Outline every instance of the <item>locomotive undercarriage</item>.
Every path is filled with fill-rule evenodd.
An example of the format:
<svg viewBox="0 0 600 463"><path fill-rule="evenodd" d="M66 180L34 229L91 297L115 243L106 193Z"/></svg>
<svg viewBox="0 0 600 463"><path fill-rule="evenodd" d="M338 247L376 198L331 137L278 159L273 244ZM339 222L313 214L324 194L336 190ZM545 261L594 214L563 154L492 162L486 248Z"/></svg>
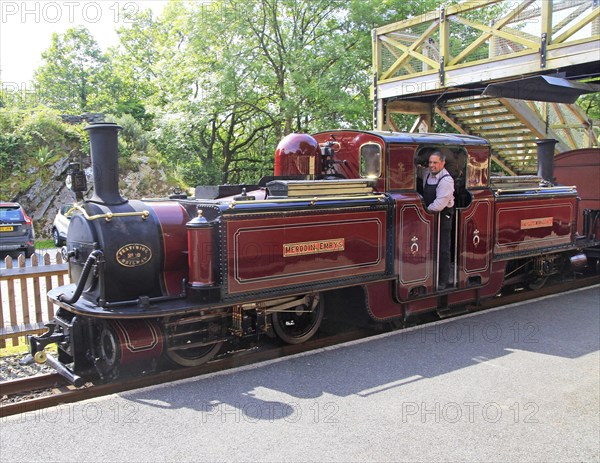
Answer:
<svg viewBox="0 0 600 463"><path fill-rule="evenodd" d="M323 297L318 293L236 305L229 307L191 311L186 314L152 318L133 318L105 319L73 314L63 308L59 309L47 332L40 336L30 336L30 352L34 352L33 360L39 363L47 362L71 382L79 386L86 380L105 382L125 376L154 372L175 366L188 367L198 366L209 361L218 354L226 343L237 345L241 342L251 342L263 335L280 338L284 342L291 344L301 343L313 336L320 326L324 312ZM58 347L58 360L45 352L45 347L55 343Z"/></svg>
<svg viewBox="0 0 600 463"><path fill-rule="evenodd" d="M519 286L525 286L530 289L534 290L539 289L544 286L550 277L561 274L561 278L567 278L583 272L587 266L587 259L584 253L575 252L572 254L558 253L550 254L545 254L515 259L508 262L503 286L505 290L514 289Z"/></svg>

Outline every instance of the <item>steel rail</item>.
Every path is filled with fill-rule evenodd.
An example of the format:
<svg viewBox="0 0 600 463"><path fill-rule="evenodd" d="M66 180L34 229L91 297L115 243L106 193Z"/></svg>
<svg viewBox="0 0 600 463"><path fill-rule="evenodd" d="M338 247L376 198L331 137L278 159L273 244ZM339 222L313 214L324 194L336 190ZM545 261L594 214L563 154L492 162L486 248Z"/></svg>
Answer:
<svg viewBox="0 0 600 463"><path fill-rule="evenodd" d="M67 384L66 379L57 373L48 373L44 374L26 377L4 382L0 382L0 396L10 396L23 393L29 391L33 391L41 389L45 389Z"/></svg>

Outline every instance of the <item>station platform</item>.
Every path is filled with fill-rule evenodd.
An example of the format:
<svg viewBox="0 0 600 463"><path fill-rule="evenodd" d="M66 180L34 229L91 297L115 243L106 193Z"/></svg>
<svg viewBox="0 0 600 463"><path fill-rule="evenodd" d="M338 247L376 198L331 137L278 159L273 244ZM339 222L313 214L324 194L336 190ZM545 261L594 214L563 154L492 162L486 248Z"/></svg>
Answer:
<svg viewBox="0 0 600 463"><path fill-rule="evenodd" d="M600 458L600 287L596 286L408 329L238 369L0 419L0 462L83 462L367 462L568 462L598 462Z"/></svg>

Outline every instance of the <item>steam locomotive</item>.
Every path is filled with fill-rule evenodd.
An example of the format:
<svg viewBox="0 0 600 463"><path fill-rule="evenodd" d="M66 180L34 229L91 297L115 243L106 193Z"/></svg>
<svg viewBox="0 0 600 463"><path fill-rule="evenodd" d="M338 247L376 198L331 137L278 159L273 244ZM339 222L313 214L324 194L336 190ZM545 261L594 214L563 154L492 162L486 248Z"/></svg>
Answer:
<svg viewBox="0 0 600 463"><path fill-rule="evenodd" d="M226 343L268 335L292 344L305 342L318 331L329 301L359 300L372 320L393 322L398 327L414 315L437 311L440 315L497 294L505 284L541 285L550 275L581 271L591 263L597 263L600 233L599 210L578 211L578 193L575 187L552 185L552 173L546 176L490 177L490 143L478 137L446 134L408 134L372 131L336 130L313 134L290 134L281 141L275 153L274 175L262 179L257 185L228 185L197 187L194 197L179 195L164 199L126 200L118 190L118 126L109 122L89 126L94 183L93 196L76 204L68 232L67 253L72 284L50 290L48 298L59 307L47 333L29 337L30 353L38 362L47 362L77 386L89 378L108 382L128 372L157 369L165 360L180 366L197 366L213 358ZM452 243L453 278L450 287L438 288L438 217L425 209L416 172L434 149L442 152L455 183L456 210ZM540 156L551 166L554 147L541 142ZM79 171L72 174L73 190L85 190ZM44 352L45 346L57 343L58 358Z"/></svg>

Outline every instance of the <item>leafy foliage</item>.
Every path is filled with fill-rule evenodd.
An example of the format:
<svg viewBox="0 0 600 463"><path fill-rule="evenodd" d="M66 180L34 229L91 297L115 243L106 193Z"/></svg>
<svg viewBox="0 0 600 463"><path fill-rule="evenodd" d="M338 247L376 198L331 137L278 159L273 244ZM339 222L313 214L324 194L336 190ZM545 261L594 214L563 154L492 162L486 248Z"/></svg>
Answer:
<svg viewBox="0 0 600 463"><path fill-rule="evenodd" d="M97 43L85 27L68 29L64 35L54 33L52 37L52 43L49 49L42 53L43 64L35 73L36 86L42 102L53 108L65 111L85 112L93 109L94 96L102 86L104 74L106 70L107 57L103 55Z"/></svg>
<svg viewBox="0 0 600 463"><path fill-rule="evenodd" d="M272 171L273 154L278 141L289 132L315 132L334 127L372 128L371 29L436 9L440 0L214 0L210 2L170 2L160 17L153 17L151 10L136 12L119 31L119 44L103 53L87 29L79 27L54 36L35 75L35 92L3 92L0 103L0 181L15 172L23 172L27 165L48 162L53 156L66 156L78 143L80 151L86 151L86 136L79 127L63 125L58 114L97 111L121 125L120 152L133 169L138 159L147 158L167 171L172 181L179 184L251 183ZM454 23L448 45L453 55L479 31ZM500 3L468 17L485 23L505 13L510 6ZM597 94L580 98L580 102L592 118L600 117ZM394 124L401 130L410 130L414 117L393 114ZM436 116L437 131L454 131L445 121Z"/></svg>
<svg viewBox="0 0 600 463"><path fill-rule="evenodd" d="M428 6L413 1L359 2L333 2L322 0L219 0L209 3L171 3L160 20L153 20L148 12L140 13L132 28L121 30L121 45L112 58L118 69L127 69L145 94L146 108L155 120L154 141L166 162L176 167L190 183L249 182L267 172L272 168L272 154L278 141L286 134L295 131L316 131L331 127L350 126L367 129L371 124L370 78L371 56L370 31L372 27L406 14L408 4L424 8Z"/></svg>
<svg viewBox="0 0 600 463"><path fill-rule="evenodd" d="M42 107L38 107L33 111L0 109L0 182L4 182L13 176L21 174L29 166L36 166L43 167L57 154L67 157L74 150L78 150L82 144L83 135L80 128L62 122L61 118L57 111Z"/></svg>
<svg viewBox="0 0 600 463"><path fill-rule="evenodd" d="M577 102L579 106L583 109L590 119L600 121L600 93L592 93L590 94L582 95ZM600 79L590 82L596 84L600 83Z"/></svg>
<svg viewBox="0 0 600 463"><path fill-rule="evenodd" d="M107 114L105 118L108 121L113 122L122 127L119 137L119 152L122 157L129 157L136 152L143 152L147 150L149 146L149 137L147 132L143 129L141 124L130 114L127 113L120 116Z"/></svg>
<svg viewBox="0 0 600 463"><path fill-rule="evenodd" d="M21 168L25 158L19 148L22 143L22 141L19 136L12 133L0 133L0 182L10 177L11 173Z"/></svg>

